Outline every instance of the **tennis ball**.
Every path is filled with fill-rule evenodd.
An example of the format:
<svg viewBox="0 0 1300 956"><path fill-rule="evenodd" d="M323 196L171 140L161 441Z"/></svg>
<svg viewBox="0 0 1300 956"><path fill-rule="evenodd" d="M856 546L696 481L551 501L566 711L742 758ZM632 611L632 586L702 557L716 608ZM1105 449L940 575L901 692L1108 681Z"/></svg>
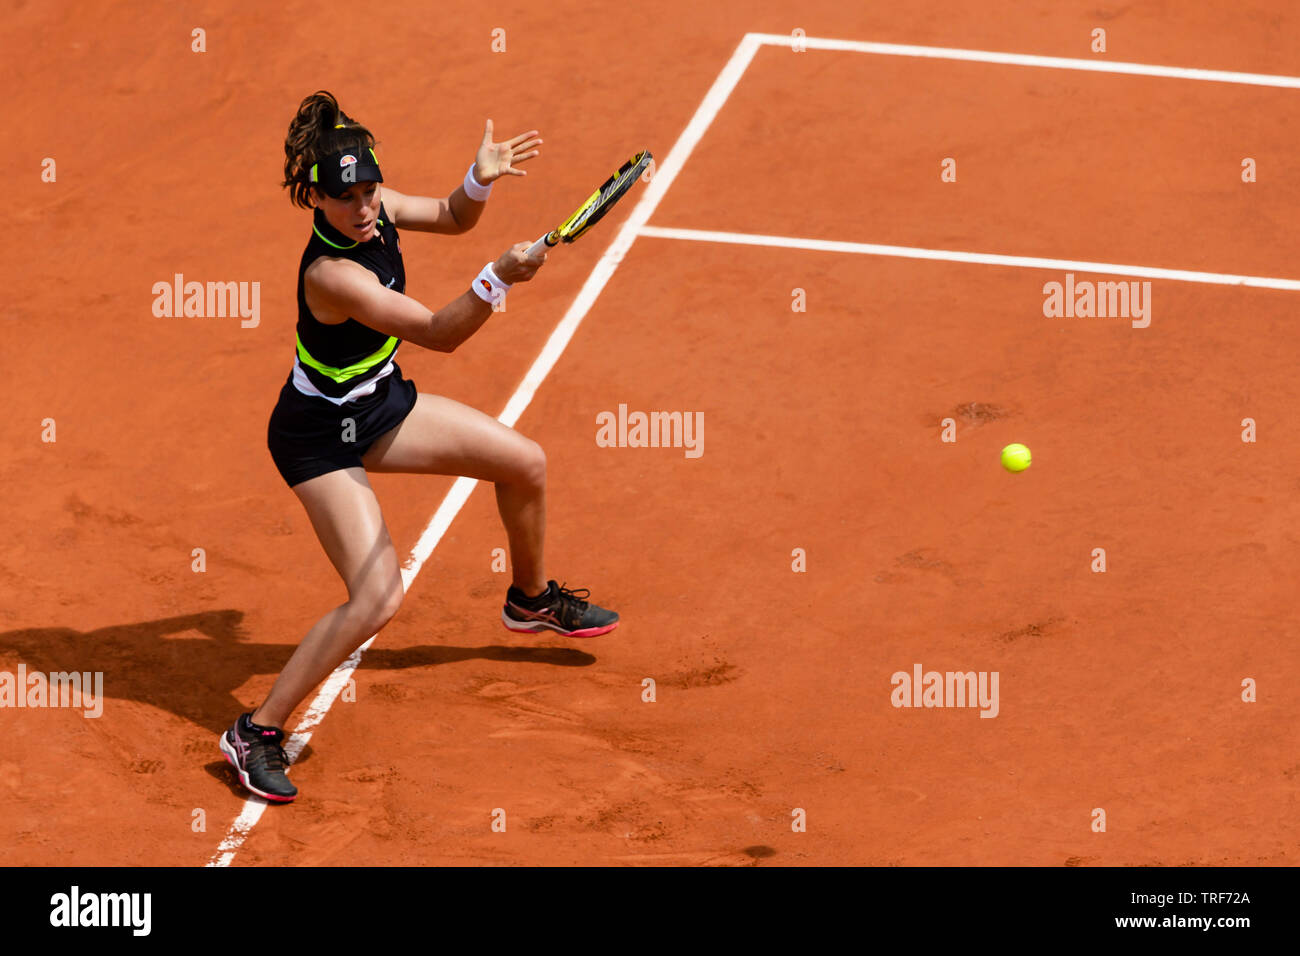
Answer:
<svg viewBox="0 0 1300 956"><path fill-rule="evenodd" d="M1001 463L1010 472L1021 472L1027 469L1031 463L1031 452L1025 445L1016 443L1005 446L1001 453Z"/></svg>

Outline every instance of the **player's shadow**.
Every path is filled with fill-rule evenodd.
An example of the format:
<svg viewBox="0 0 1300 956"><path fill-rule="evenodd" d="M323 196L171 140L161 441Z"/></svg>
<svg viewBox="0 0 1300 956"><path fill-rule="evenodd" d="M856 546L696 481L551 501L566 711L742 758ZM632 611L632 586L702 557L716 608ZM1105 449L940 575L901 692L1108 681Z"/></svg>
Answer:
<svg viewBox="0 0 1300 956"><path fill-rule="evenodd" d="M220 610L172 617L154 621L110 626L86 632L56 627L18 629L0 633L0 660L13 658L25 664L28 672L102 672L104 697L137 701L166 710L215 733L223 732L246 707L232 693L254 674L278 674L293 652L294 646L249 643L241 628L242 610ZM571 648L487 646L471 647L424 645L397 650L374 645L363 654L362 665L367 670L400 669L438 665L474 659L560 666L588 666L597 660L590 654Z"/></svg>

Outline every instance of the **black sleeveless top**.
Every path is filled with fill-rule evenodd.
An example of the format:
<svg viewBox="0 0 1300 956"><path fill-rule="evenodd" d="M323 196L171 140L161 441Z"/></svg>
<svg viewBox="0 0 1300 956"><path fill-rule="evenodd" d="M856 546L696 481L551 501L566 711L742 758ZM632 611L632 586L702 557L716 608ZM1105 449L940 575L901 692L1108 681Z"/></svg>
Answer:
<svg viewBox="0 0 1300 956"><path fill-rule="evenodd" d="M323 256L348 259L359 263L377 276L381 284L398 292L405 292L405 272L396 229L381 202L377 225L377 236L363 243L351 240L330 225L320 209L314 211L313 232L300 261L297 286L298 317L297 324L297 360L311 384L325 395L340 398L380 374L394 355L400 340L375 330L351 318L339 324L322 324L312 315L305 298L304 273L315 260Z"/></svg>

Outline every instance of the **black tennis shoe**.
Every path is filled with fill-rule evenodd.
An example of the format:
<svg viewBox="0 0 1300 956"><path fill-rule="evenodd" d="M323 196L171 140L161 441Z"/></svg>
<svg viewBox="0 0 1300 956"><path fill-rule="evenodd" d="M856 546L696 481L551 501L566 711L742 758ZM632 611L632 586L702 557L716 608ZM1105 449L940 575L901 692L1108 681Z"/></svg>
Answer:
<svg viewBox="0 0 1300 956"><path fill-rule="evenodd" d="M241 783L249 791L270 801L284 803L291 802L299 792L288 779L286 773L289 762L283 748L284 732L281 728L262 727L251 723L251 712L240 716L232 727L221 736L219 746L226 758L236 769Z"/></svg>
<svg viewBox="0 0 1300 956"><path fill-rule="evenodd" d="M569 589L550 580L546 591L531 599L517 588L510 586L501 615L505 627L514 632L538 632L545 629L553 630L565 636L583 638L603 635L615 629L619 622L619 614L588 603L589 589Z"/></svg>

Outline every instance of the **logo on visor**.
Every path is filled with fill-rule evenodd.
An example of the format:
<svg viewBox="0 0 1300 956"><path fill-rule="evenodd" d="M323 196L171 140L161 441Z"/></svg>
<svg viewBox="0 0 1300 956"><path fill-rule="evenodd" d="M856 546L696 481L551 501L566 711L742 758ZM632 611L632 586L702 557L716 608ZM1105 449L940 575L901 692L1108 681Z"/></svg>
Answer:
<svg viewBox="0 0 1300 956"><path fill-rule="evenodd" d="M357 158L349 153L340 158L340 168L357 163Z"/></svg>

